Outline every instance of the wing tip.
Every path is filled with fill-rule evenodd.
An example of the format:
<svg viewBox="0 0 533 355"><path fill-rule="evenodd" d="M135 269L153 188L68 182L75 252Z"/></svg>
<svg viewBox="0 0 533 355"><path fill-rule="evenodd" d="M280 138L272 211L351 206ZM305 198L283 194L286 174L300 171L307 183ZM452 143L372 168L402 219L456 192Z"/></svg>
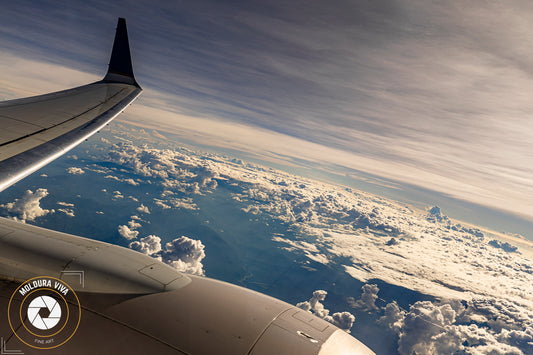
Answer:
<svg viewBox="0 0 533 355"><path fill-rule="evenodd" d="M111 55L108 70L103 80L107 82L117 82L131 84L140 87L136 81L133 72L129 43L128 38L126 22L125 18L119 17L118 19L114 41Z"/></svg>

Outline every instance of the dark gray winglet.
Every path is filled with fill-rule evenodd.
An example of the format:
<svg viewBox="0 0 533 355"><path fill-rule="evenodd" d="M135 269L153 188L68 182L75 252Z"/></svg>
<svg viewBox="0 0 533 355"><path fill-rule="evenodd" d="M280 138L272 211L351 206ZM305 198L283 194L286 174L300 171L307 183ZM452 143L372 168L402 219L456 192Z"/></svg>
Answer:
<svg viewBox="0 0 533 355"><path fill-rule="evenodd" d="M133 72L126 24L126 20L123 18L119 18L118 21L112 52L107 73L103 80L106 82L118 82L130 84L137 86L139 86L136 81Z"/></svg>

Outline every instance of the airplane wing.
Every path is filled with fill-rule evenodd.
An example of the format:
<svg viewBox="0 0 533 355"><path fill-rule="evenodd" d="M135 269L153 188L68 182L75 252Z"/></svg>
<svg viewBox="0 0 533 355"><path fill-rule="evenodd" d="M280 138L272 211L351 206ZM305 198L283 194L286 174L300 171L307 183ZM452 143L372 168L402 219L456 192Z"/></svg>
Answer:
<svg viewBox="0 0 533 355"><path fill-rule="evenodd" d="M374 354L365 345L333 325L289 304L265 295L233 285L207 278L183 274L160 261L126 248L0 218L0 354L58 353L63 354L144 354L148 353L169 354ZM142 92L133 75L125 19L119 19L108 72L103 80L87 85L50 94L0 103L0 191L60 156L102 128L130 104Z"/></svg>
<svg viewBox="0 0 533 355"><path fill-rule="evenodd" d="M120 113L134 100L139 96L142 90L135 80L132 68L125 19L119 19L108 72L103 80L87 85L71 89L39 96L3 102L0 102L0 164L0 192L4 189L65 153L101 129Z"/></svg>

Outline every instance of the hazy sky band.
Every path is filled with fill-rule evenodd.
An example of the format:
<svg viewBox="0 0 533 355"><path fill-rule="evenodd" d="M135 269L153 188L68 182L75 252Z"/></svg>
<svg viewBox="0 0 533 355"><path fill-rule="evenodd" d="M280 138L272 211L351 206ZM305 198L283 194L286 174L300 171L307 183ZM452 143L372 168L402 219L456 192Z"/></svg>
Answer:
<svg viewBox="0 0 533 355"><path fill-rule="evenodd" d="M421 1L249 2L153 2L149 4L70 1L63 4L23 2L3 4L0 16L0 45L5 51L24 58L78 68L90 73L103 75L102 60L107 60L111 45L104 40L113 30L117 16L126 16L133 46L134 71L145 91L144 104L160 110L221 120L205 129L213 136L219 125L225 126L227 135L237 127L246 127L245 134L268 133L262 138L241 140L235 137L235 144L261 150L270 143L272 151L306 159L333 163L412 183L463 199L533 218L533 208L530 202L533 195L533 124L531 118L533 85L532 74L533 43L531 39L533 12L528 2L462 2L444 3ZM173 117L153 114L150 119L169 126Z"/></svg>

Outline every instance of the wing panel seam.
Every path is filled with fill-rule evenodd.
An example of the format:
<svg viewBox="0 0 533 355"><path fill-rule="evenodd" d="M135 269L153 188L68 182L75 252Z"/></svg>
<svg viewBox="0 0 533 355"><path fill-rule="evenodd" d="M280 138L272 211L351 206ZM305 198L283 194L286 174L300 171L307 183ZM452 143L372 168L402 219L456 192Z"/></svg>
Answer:
<svg viewBox="0 0 533 355"><path fill-rule="evenodd" d="M11 120L22 123L34 126L40 128L46 128L42 126L31 122L29 122L16 118L4 115L0 115L0 118L10 119ZM0 144L0 146L2 145L4 144Z"/></svg>
<svg viewBox="0 0 533 355"><path fill-rule="evenodd" d="M51 126L26 135L1 144L0 143L0 147L8 145L15 142L20 141L29 137L34 136L47 130L52 129L58 126L62 125L75 119L91 111L109 101L127 89L124 88L119 91L108 98L107 100L103 101L81 113L66 120ZM20 121L26 123L28 122ZM14 118L8 117L12 119ZM38 127L40 126L34 125Z"/></svg>

